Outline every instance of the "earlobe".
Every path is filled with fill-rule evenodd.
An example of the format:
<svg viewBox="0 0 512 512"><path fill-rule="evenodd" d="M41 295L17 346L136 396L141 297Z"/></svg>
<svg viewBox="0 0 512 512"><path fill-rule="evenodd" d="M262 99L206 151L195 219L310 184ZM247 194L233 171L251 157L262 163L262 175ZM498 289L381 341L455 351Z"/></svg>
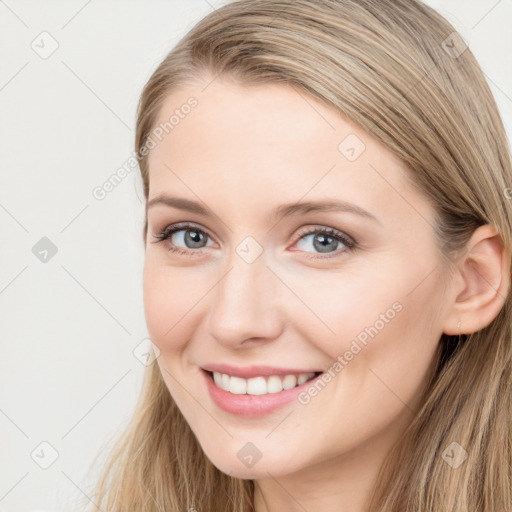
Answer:
<svg viewBox="0 0 512 512"><path fill-rule="evenodd" d="M492 322L501 309L509 292L510 284L510 253L504 248L503 243L494 226L484 225L476 229L466 247L466 251L457 264L457 276L454 276L454 283L453 301L445 321L444 332L450 335L467 334L481 330ZM460 321L460 331L457 325Z"/></svg>

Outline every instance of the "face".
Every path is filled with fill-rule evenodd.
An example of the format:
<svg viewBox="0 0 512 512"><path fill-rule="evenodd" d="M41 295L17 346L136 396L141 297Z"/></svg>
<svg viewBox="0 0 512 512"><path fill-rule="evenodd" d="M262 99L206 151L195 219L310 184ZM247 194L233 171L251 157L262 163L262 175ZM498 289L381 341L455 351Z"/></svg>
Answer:
<svg viewBox="0 0 512 512"><path fill-rule="evenodd" d="M432 369L442 330L446 278L434 236L434 212L428 201L409 185L404 164L373 138L329 107L287 85L243 86L217 78L204 90L205 83L176 90L167 98L156 125L166 122L177 109L186 113L151 151L147 239L144 272L144 302L148 332L160 352L157 361L165 383L209 459L224 473L245 479L305 473L314 466L316 473L356 461L363 452L367 466L391 447L412 417ZM232 391L221 390L205 370L214 368L227 375L219 380ZM192 108L182 108L192 95L198 103ZM278 390L294 385L298 373L310 373L290 389ZM328 202L332 208L313 207Z"/></svg>

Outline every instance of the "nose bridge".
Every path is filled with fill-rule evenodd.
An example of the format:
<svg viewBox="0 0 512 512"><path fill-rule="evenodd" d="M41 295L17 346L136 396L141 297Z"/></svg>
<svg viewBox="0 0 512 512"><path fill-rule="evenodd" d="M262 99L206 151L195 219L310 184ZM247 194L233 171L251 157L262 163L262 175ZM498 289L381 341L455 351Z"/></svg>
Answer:
<svg viewBox="0 0 512 512"><path fill-rule="evenodd" d="M216 285L209 320L210 333L220 342L225 343L238 344L249 338L272 338L278 336L281 328L282 314L279 304L279 299L283 291L279 289L279 281L267 267L267 261L263 253L255 256L255 248L249 240L246 246L243 241L232 253L226 265L226 270Z"/></svg>

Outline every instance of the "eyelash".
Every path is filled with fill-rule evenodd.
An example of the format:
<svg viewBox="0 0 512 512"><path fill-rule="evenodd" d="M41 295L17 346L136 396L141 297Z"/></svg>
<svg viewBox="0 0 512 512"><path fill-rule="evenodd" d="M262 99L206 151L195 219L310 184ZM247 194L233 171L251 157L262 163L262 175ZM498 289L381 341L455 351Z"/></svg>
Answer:
<svg viewBox="0 0 512 512"><path fill-rule="evenodd" d="M325 259L338 256L341 252L354 251L357 247L355 240L339 231L329 227L320 228L309 228L299 233L294 242L294 244L309 234L325 234L344 244L345 248L329 253L325 256L319 256L320 253L313 254L305 251L310 256L305 256L310 259ZM151 243L160 243L170 238L175 233L181 231L194 230L210 238L206 232L193 224L187 223L168 225L164 230L155 235L155 240ZM168 250L180 255L189 255L193 253L201 252L203 248L197 249L186 249L174 247L169 247Z"/></svg>

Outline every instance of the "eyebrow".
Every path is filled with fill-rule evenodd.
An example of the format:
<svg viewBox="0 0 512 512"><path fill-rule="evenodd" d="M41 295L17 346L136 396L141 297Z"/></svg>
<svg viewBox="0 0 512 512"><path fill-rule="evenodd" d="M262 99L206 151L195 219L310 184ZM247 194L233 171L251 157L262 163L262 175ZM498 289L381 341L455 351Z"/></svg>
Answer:
<svg viewBox="0 0 512 512"><path fill-rule="evenodd" d="M281 205L273 210L267 220L271 222L280 219L287 217L307 214L313 212L345 212L354 214L371 220L379 224L381 224L375 215L355 204L349 202L336 200L319 200L312 201L289 203ZM147 204L146 210L157 205L163 205L187 211L203 216L214 216L211 210L197 202L188 199L172 197L164 195L159 195L150 200Z"/></svg>

